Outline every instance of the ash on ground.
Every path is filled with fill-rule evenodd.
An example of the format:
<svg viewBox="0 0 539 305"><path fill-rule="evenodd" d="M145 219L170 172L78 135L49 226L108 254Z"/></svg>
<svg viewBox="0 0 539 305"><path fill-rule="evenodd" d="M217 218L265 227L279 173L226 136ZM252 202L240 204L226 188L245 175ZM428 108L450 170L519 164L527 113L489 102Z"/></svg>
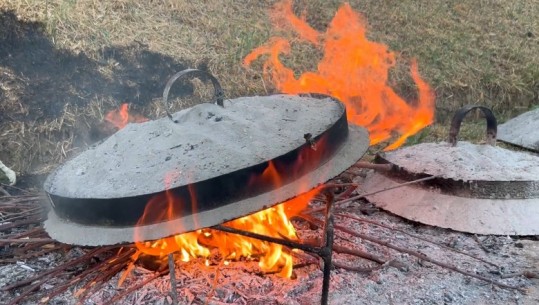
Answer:
<svg viewBox="0 0 539 305"><path fill-rule="evenodd" d="M407 265L405 271L388 266L368 273L360 273L339 269L331 271L330 304L534 304L539 302L538 280L519 276L498 280L506 284L525 287L527 294L514 290L506 289L442 268L409 255L392 250L343 233L336 230L336 244L369 252L385 259L395 259ZM336 212L363 217L474 255L493 263L496 267L422 241L400 232L337 216L336 223L359 232L427 255L432 258L482 276L498 279L503 275L526 271L535 272L539 271L539 242L536 237L516 238L505 236L476 236L409 222L375 208L364 202L353 202L346 206L337 207ZM284 279L272 274L261 274L255 262L232 262L228 267L216 262L207 267L202 259L184 263L177 261L176 267L177 287L180 304L319 304L323 276L320 265L315 262L294 269L295 279ZM0 287L54 267L63 255L81 256L81 248L74 248L66 253L56 253L19 263L0 266ZM169 275L165 275L152 281L120 300L116 304L171 304ZM122 272L118 274L83 303L88 304L101 304L130 287L147 279L154 273L139 266L131 274L121 288L116 287ZM333 260L355 266L372 267L372 262L347 255L335 253ZM74 294L80 286L76 286L52 300L49 304L77 304ZM319 236L320 232L301 222L296 224L300 238L309 239ZM0 302L5 303L14 298L16 294L1 291ZM39 289L51 289L59 283L52 282L42 285ZM30 298L21 304L36 304L37 300ZM363 215L364 211L369 211L369 215Z"/></svg>

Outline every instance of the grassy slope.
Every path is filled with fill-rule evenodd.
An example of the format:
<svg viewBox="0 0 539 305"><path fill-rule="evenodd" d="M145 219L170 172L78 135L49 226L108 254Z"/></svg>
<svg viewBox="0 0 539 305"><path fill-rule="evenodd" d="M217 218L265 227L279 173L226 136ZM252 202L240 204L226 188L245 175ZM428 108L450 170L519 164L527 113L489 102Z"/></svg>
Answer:
<svg viewBox="0 0 539 305"><path fill-rule="evenodd" d="M539 3L535 0L509 1L454 1L432 0L428 1L396 0L388 1L354 0L349 3L368 18L371 39L384 42L401 54L401 63L392 74L396 87L404 94L414 88L407 74L407 60L412 57L418 58L421 73L436 90L438 98L437 103L439 118L443 119L461 104L474 103L490 105L501 117L507 117L539 104L539 17ZM243 57L275 33L267 17L267 11L276 1L231 0L221 1L175 1L171 0L151 1L121 1L0 0L0 9L13 9L21 19L43 22L50 37L57 47L77 52L83 51L93 59L100 60L102 47L113 45L128 45L135 41L148 45L150 50L169 55L196 66L204 64L219 78L230 97L270 93L271 85L264 82L258 70L245 71L240 64ZM322 31L340 5L341 1L299 0L294 3L298 12L306 10L309 22L316 28ZM297 70L313 65L311 58L316 56L307 49L290 60ZM427 132L437 139L444 129L436 126ZM100 72L107 75L107 68Z"/></svg>

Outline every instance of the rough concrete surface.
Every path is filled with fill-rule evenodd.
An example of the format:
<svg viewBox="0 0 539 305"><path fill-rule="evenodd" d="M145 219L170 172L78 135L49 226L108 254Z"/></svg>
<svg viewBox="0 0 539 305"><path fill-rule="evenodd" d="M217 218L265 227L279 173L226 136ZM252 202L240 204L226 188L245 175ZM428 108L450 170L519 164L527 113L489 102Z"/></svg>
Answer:
<svg viewBox="0 0 539 305"><path fill-rule="evenodd" d="M524 113L498 126L498 139L505 142L530 149L539 152L539 107L537 109Z"/></svg>
<svg viewBox="0 0 539 305"><path fill-rule="evenodd" d="M292 182L283 186L276 190L214 209L160 223L137 227L137 238L143 240L152 240L186 232L223 223L229 220L244 216L289 199L299 194L304 193L338 175L347 169L360 159L366 151L369 145L368 131L358 126L350 126L348 139L334 156L315 170ZM110 245L135 241L134 229L130 227L106 227L81 225L60 218L51 210L45 224L45 229L51 237L63 243L89 246Z"/></svg>
<svg viewBox="0 0 539 305"><path fill-rule="evenodd" d="M214 104L200 104L188 109L183 110L173 115L177 125L167 118L141 123L130 124L100 144L87 150L58 168L46 181L45 190L50 193L64 197L79 198L115 198L141 195L159 192L166 187L174 187L204 180L267 161L294 149L305 143L304 134L311 133L314 138L325 131L342 116L344 109L341 104L330 99L321 99L283 95L276 95L264 97L246 97L225 101L224 108Z"/></svg>
<svg viewBox="0 0 539 305"><path fill-rule="evenodd" d="M423 143L406 147L385 153L384 158L412 173L424 173L430 175L440 175L445 178L467 181L539 181L539 157L528 153L514 151L491 145L478 145L462 141L454 147L445 142L437 143Z"/></svg>
<svg viewBox="0 0 539 305"><path fill-rule="evenodd" d="M437 189L427 188L417 185L410 185L367 196L376 206L407 219L444 228L449 228L459 231L478 234L513 235L539 235L539 198L525 199L490 199L468 198L444 194ZM394 181L381 174L371 173L364 182L363 186L367 192L398 186L402 181Z"/></svg>

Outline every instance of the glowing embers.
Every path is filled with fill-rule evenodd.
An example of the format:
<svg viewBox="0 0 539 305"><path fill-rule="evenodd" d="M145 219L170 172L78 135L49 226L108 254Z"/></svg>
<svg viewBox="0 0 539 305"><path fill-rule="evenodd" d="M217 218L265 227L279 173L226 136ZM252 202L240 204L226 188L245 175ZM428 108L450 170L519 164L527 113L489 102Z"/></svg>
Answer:
<svg viewBox="0 0 539 305"><path fill-rule="evenodd" d="M263 65L264 73L269 76L278 90L285 93L295 94L307 92L326 94L337 98L346 105L349 122L366 127L370 133L371 145L390 139L396 134L400 136L386 149L393 149L402 145L407 138L431 123L434 116L434 92L419 75L417 63L412 61L410 67L411 76L416 84L418 92L418 99L410 104L397 94L389 85L389 70L395 66L397 56L384 45L366 39L366 21L347 4L343 4L337 12L325 33L320 33L308 25L305 20L293 14L292 1L285 0L275 6L272 14L275 26L279 28L289 28L296 33L301 41L309 43L322 50L324 56L318 64L318 71L304 72L296 79L293 69L286 67L280 60L280 55L289 55L291 51L291 41L281 37L274 37L266 44L257 48L245 57L245 65L250 66L255 59L265 54L269 55Z"/></svg>

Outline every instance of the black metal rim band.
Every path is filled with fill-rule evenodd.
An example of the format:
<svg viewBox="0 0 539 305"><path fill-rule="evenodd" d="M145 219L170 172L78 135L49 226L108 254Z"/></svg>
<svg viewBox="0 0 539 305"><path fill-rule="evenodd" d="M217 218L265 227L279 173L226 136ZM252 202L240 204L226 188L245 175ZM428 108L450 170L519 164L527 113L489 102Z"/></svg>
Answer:
<svg viewBox="0 0 539 305"><path fill-rule="evenodd" d="M284 179L283 184L289 183L317 168L331 158L347 140L348 134L348 125L344 106L339 102L343 110L340 118L329 128L321 134L297 148L272 160L207 180L157 193L125 198L101 199L69 198L49 194L53 208L59 217L79 224L118 227L126 227L158 223L171 219L163 219L159 214L169 208L168 203L170 197L176 198L170 217L174 218L183 217L227 205L232 209L234 202L273 190L277 187L271 183L262 181L250 185L251 177L260 175L268 166L271 161L280 175ZM312 146L312 142L323 143L324 149L315 150ZM150 201L152 205L151 209L146 209ZM297 167L300 161L302 165Z"/></svg>

